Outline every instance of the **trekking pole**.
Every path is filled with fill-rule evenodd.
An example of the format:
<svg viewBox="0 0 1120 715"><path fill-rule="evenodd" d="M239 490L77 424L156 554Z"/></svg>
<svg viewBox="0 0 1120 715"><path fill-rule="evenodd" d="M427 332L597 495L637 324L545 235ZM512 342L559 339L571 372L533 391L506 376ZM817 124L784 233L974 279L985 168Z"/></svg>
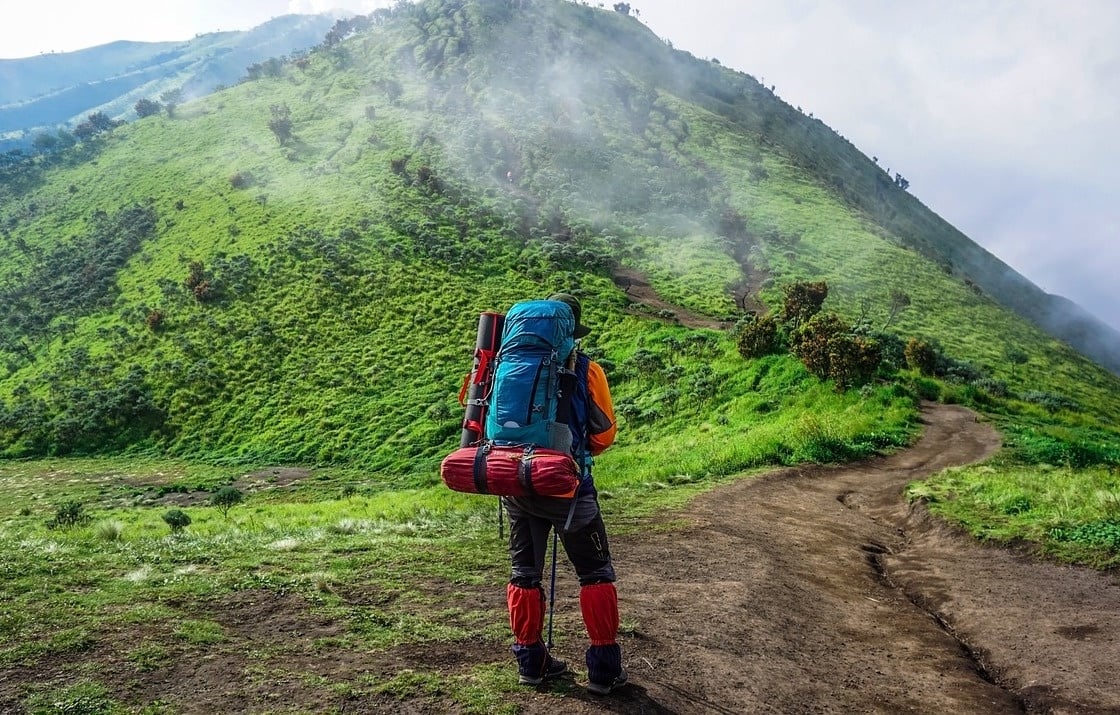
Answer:
<svg viewBox="0 0 1120 715"><path fill-rule="evenodd" d="M549 600L548 628L547 649L553 648L553 618L555 599L555 590L557 566L558 533L553 529L554 538L552 548L552 561L551 580Z"/></svg>

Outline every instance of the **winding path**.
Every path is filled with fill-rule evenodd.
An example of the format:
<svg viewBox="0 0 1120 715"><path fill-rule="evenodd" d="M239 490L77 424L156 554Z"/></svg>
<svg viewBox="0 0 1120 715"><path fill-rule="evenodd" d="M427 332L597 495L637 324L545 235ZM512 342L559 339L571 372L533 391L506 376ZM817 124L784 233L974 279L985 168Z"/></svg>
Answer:
<svg viewBox="0 0 1120 715"><path fill-rule="evenodd" d="M932 406L924 410L925 433L917 445L896 455L838 468L788 469L714 490L673 516L674 528L614 540L623 622L633 624L622 644L632 683L605 701L574 691L564 700L564 712L677 713L1011 713L1120 714L1120 581L1116 576L1045 563L1002 549L984 547L947 529L920 509L910 510L901 496L905 484L950 466L981 461L999 448L999 434L962 407ZM518 700L528 712L556 712L555 695L529 693ZM574 584L560 581L558 610L578 614ZM580 661L578 638L557 646L560 655ZM563 634L578 633L578 620L563 623Z"/></svg>

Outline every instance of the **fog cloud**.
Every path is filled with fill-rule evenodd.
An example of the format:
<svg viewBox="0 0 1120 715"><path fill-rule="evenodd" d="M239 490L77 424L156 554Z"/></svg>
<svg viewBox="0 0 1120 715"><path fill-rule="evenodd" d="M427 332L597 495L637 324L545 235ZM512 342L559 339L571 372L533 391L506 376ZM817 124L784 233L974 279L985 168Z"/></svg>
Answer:
<svg viewBox="0 0 1120 715"><path fill-rule="evenodd" d="M838 4L822 0L748 4L727 0L690 3L687 12L672 0L639 1L640 19L679 48L709 57L775 85L779 96L821 119L883 165L906 175L917 198L1049 292L1065 295L1120 329L1117 234L1120 217L1120 67L1120 5L1107 0L1058 3L1036 0L959 3L866 1Z"/></svg>

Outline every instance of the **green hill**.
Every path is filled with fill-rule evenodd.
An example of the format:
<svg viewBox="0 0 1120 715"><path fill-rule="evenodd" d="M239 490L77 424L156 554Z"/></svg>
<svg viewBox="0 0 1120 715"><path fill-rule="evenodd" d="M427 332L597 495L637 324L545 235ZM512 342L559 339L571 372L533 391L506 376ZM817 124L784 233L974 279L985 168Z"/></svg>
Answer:
<svg viewBox="0 0 1120 715"><path fill-rule="evenodd" d="M609 367L626 438L602 466L651 478L730 473L753 465L851 458L908 441L915 428L917 396L967 402L1006 422L1021 444L1081 449L1085 464L1115 463L1120 380L1011 310L1044 295L939 219L836 133L780 101L751 77L672 49L631 16L568 2L521 3L441 0L378 11L280 72L183 105L174 117L155 116L98 133L71 150L6 165L0 223L0 449L9 457L122 452L180 456L209 462L334 464L359 466L384 485L431 485L439 460L457 440L459 382L469 366L477 313L560 289L579 293L595 331L585 346ZM826 310L865 327L893 357L863 389L837 390L787 354L744 361L732 329L746 308L781 311L784 290L798 281L827 282ZM937 348L940 383L906 370L901 347L912 338ZM634 278L650 283L659 303L632 294Z"/></svg>

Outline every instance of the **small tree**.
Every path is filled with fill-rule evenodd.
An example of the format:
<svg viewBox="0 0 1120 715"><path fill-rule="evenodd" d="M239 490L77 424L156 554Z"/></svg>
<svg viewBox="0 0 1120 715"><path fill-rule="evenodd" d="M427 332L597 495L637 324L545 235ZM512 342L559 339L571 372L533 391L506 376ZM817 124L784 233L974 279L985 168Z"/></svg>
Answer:
<svg viewBox="0 0 1120 715"><path fill-rule="evenodd" d="M1016 375L1016 370L1017 366L1025 364L1029 361L1029 355L1023 350L1013 346L1008 346L1005 351L1005 356L1011 365L1011 372L1013 379Z"/></svg>
<svg viewBox="0 0 1120 715"><path fill-rule="evenodd" d="M911 305L911 299L908 294L900 290L894 289L890 290L889 311L888 316L881 330L886 330L903 311Z"/></svg>
<svg viewBox="0 0 1120 715"><path fill-rule="evenodd" d="M60 141L57 135L46 133L41 133L36 135L32 143L33 148L40 154L49 154L53 152L58 148Z"/></svg>
<svg viewBox="0 0 1120 715"><path fill-rule="evenodd" d="M173 117L176 109L183 99L183 93L181 88L174 88L161 93L160 98L167 113L168 117Z"/></svg>
<svg viewBox="0 0 1120 715"><path fill-rule="evenodd" d="M54 518L47 523L47 527L51 529L60 528L66 529L86 524L92 519L84 510L84 506L78 501L67 501L57 509Z"/></svg>
<svg viewBox="0 0 1120 715"><path fill-rule="evenodd" d="M74 128L74 136L83 141L87 141L92 138L110 130L121 124L113 120L103 112L98 111L90 114Z"/></svg>
<svg viewBox="0 0 1120 715"><path fill-rule="evenodd" d="M832 379L840 390L865 383L874 376L880 364L881 354L878 342L872 338L853 334L850 327L835 313L822 313L815 316L801 326L792 336L792 351L812 374L823 380Z"/></svg>
<svg viewBox="0 0 1120 715"><path fill-rule="evenodd" d="M403 87L400 82L392 79L387 79L382 81L381 86L389 102L395 104L398 99L403 95Z"/></svg>
<svg viewBox="0 0 1120 715"><path fill-rule="evenodd" d="M268 123L269 128L275 135L279 143L283 145L291 138L292 134L293 123L290 117L290 108L284 102L279 104L274 104L270 106L271 117Z"/></svg>
<svg viewBox="0 0 1120 715"><path fill-rule="evenodd" d="M185 527L189 526L192 521L188 514L178 509L173 509L163 514L162 518L168 525L172 533L180 533Z"/></svg>
<svg viewBox="0 0 1120 715"><path fill-rule="evenodd" d="M157 114L161 111L162 107L159 103L146 98L142 98L135 103L134 108L138 117L143 118Z"/></svg>
<svg viewBox="0 0 1120 715"><path fill-rule="evenodd" d="M212 495L210 501L212 505L219 509L223 516L228 518L228 514L231 509L238 504L242 503L244 499L242 492L231 486L224 486Z"/></svg>

